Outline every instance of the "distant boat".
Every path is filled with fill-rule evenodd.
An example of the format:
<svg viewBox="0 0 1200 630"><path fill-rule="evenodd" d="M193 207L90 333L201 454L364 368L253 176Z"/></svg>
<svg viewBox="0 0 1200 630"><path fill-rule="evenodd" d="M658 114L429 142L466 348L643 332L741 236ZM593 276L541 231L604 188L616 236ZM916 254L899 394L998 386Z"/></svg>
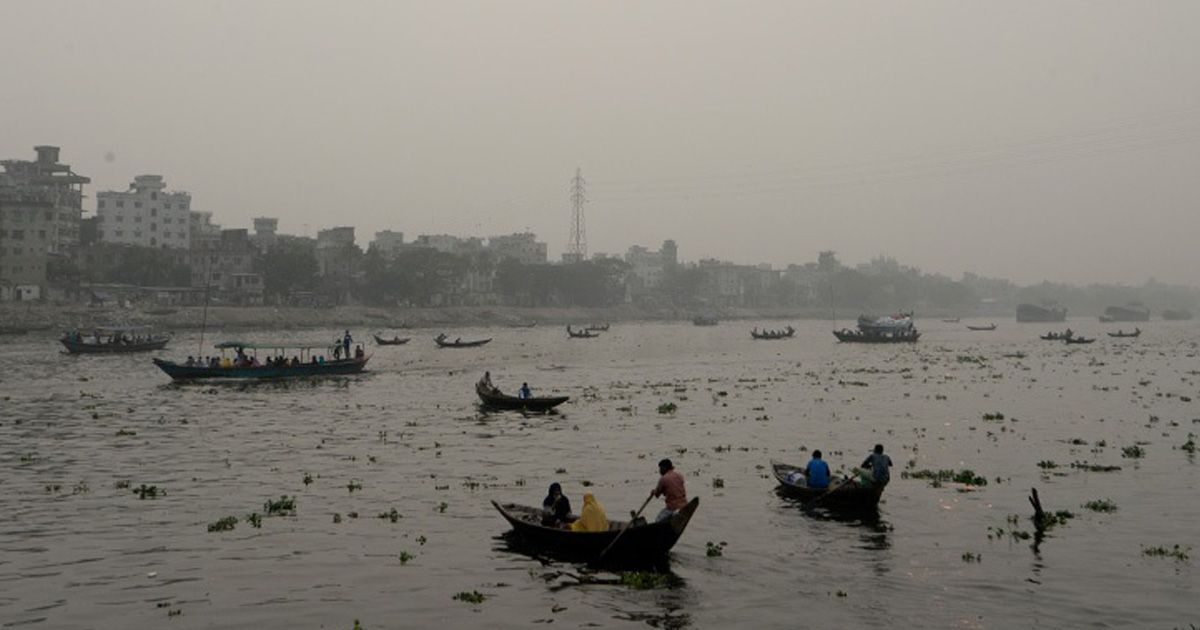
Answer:
<svg viewBox="0 0 1200 630"><path fill-rule="evenodd" d="M1135 338L1140 336L1141 332L1140 328L1135 328L1134 332L1126 332L1119 330L1116 332L1109 332L1107 333L1109 337L1120 338Z"/></svg>
<svg viewBox="0 0 1200 630"><path fill-rule="evenodd" d="M608 322L603 324L591 324L585 328L586 331L595 332L607 332L611 326Z"/></svg>
<svg viewBox="0 0 1200 630"><path fill-rule="evenodd" d="M588 329L574 330L569 324L566 329L570 339L571 338L595 338L600 336L599 333L593 332Z"/></svg>
<svg viewBox="0 0 1200 630"><path fill-rule="evenodd" d="M954 317L956 318L947 318L940 320L944 323L957 323L961 322L959 317Z"/></svg>
<svg viewBox="0 0 1200 630"><path fill-rule="evenodd" d="M1062 309L1043 307L1032 304L1024 303L1017 306L1016 319L1019 322L1061 322L1066 321L1067 309L1063 308Z"/></svg>
<svg viewBox="0 0 1200 630"><path fill-rule="evenodd" d="M152 333L150 328L145 326L125 326L121 327L97 327L88 335L78 331L66 333L59 341L70 354L121 354L151 351L163 349L171 339L171 335L159 335Z"/></svg>
<svg viewBox="0 0 1200 630"><path fill-rule="evenodd" d="M1164 320L1175 321L1193 320L1193 315L1190 311L1183 309L1169 309L1163 311L1161 315Z"/></svg>
<svg viewBox="0 0 1200 630"><path fill-rule="evenodd" d="M1072 337L1074 333L1069 330L1062 333L1051 332L1044 335L1040 335L1040 339L1048 341L1055 341L1064 340Z"/></svg>
<svg viewBox="0 0 1200 630"><path fill-rule="evenodd" d="M719 324L719 320L714 316L695 316L692 321L695 326L715 326Z"/></svg>
<svg viewBox="0 0 1200 630"><path fill-rule="evenodd" d="M768 330L760 331L756 328L751 331L752 338L758 340L776 340L792 338L795 333L795 329L790 325L782 330Z"/></svg>
<svg viewBox="0 0 1200 630"><path fill-rule="evenodd" d="M452 341L443 333L434 338L435 343L440 347L445 348L468 348L481 346L491 342L491 338L464 341L460 338Z"/></svg>
<svg viewBox="0 0 1200 630"><path fill-rule="evenodd" d="M142 312L148 315L159 316L171 315L177 313L179 309L171 308L154 308L152 309L147 309Z"/></svg>
<svg viewBox="0 0 1200 630"><path fill-rule="evenodd" d="M855 330L845 329L832 331L838 341L849 343L871 343L875 344L890 343L914 343L919 339L920 334L914 327L904 330L888 331L866 330Z"/></svg>
<svg viewBox="0 0 1200 630"><path fill-rule="evenodd" d="M1094 342L1095 338L1078 337L1072 336L1073 337L1064 338L1065 344L1089 344Z"/></svg>
<svg viewBox="0 0 1200 630"><path fill-rule="evenodd" d="M377 345L383 346L398 345L402 345L408 343L411 338L401 338L397 336L393 336L393 338L389 339L381 337L379 334L372 334Z"/></svg>
<svg viewBox="0 0 1200 630"><path fill-rule="evenodd" d="M1139 305L1132 304L1125 307L1119 307L1111 306L1106 308L1104 314L1099 317L1099 321L1107 323L1114 322L1144 322L1149 321L1150 315L1150 310Z"/></svg>
<svg viewBox="0 0 1200 630"><path fill-rule="evenodd" d="M966 329L973 331L991 331L996 330L997 326L994 322L989 325L985 326L974 326L968 325Z"/></svg>
<svg viewBox="0 0 1200 630"><path fill-rule="evenodd" d="M527 322L520 322L508 324L510 328L529 328L536 327L537 323L536 321L531 321Z"/></svg>

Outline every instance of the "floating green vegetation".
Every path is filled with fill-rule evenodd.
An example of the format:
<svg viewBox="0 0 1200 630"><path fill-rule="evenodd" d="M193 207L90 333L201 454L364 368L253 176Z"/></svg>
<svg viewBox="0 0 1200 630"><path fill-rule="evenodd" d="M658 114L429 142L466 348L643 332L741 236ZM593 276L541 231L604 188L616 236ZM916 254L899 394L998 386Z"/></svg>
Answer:
<svg viewBox="0 0 1200 630"><path fill-rule="evenodd" d="M393 507L389 511L380 513L377 518L384 519L389 519L392 523L396 523L402 517L398 511Z"/></svg>
<svg viewBox="0 0 1200 630"><path fill-rule="evenodd" d="M238 518L235 516L226 516L207 526L207 532L216 532L229 531L233 530L238 522Z"/></svg>
<svg viewBox="0 0 1200 630"><path fill-rule="evenodd" d="M1117 506L1111 499L1097 499L1086 502L1081 506L1084 508L1095 512L1106 513L1111 513L1117 511Z"/></svg>
<svg viewBox="0 0 1200 630"><path fill-rule="evenodd" d="M1195 435L1189 432L1187 441L1179 448L1184 451L1193 454L1197 451L1196 450Z"/></svg>
<svg viewBox="0 0 1200 630"><path fill-rule="evenodd" d="M407 551L401 551L398 558L402 566L407 564L407 563L415 558L415 555Z"/></svg>
<svg viewBox="0 0 1200 630"><path fill-rule="evenodd" d="M262 516L256 512L253 512L247 515L246 515L245 519L252 527L257 528L261 528L262 524Z"/></svg>
<svg viewBox="0 0 1200 630"><path fill-rule="evenodd" d="M56 493L60 491L62 487L61 484L46 484L45 489L46 493Z"/></svg>
<svg viewBox="0 0 1200 630"><path fill-rule="evenodd" d="M114 483L114 489L129 489L131 484L130 480L119 480Z"/></svg>
<svg viewBox="0 0 1200 630"><path fill-rule="evenodd" d="M423 546L426 544L427 540L426 536L422 535L420 535L416 540L416 541L419 545Z"/></svg>
<svg viewBox="0 0 1200 630"><path fill-rule="evenodd" d="M359 620L355 618L354 622L354 625L352 629L353 630L365 630L365 628L361 625Z"/></svg>
<svg viewBox="0 0 1200 630"><path fill-rule="evenodd" d="M1006 418L1003 413L996 412L994 413L985 413L981 416L984 421L1002 421Z"/></svg>
<svg viewBox="0 0 1200 630"><path fill-rule="evenodd" d="M269 500L264 503L264 510L268 516L277 515L295 515L295 498L282 495L279 500Z"/></svg>
<svg viewBox="0 0 1200 630"><path fill-rule="evenodd" d="M584 487L589 487L593 486L593 482L589 480L582 480L580 484Z"/></svg>
<svg viewBox="0 0 1200 630"><path fill-rule="evenodd" d="M983 356L961 355L957 355L956 359L958 363L969 363L978 365L982 365L986 363L987 359Z"/></svg>
<svg viewBox="0 0 1200 630"><path fill-rule="evenodd" d="M437 511L440 513L444 513L448 507L448 503L444 501L443 501L438 504Z"/></svg>
<svg viewBox="0 0 1200 630"><path fill-rule="evenodd" d="M1167 557L1172 558L1177 562L1187 562L1191 559L1189 554L1191 546L1183 547L1177 544L1169 549L1163 546L1149 547L1143 546L1142 551L1143 555L1154 557Z"/></svg>
<svg viewBox="0 0 1200 630"><path fill-rule="evenodd" d="M673 402L661 403L663 404L658 405L657 410L658 414L674 414L678 409L677 405Z"/></svg>
<svg viewBox="0 0 1200 630"><path fill-rule="evenodd" d="M988 526L988 540L1004 538L1006 536L1010 537L1014 540L1028 540L1032 535L1027 531L1016 529L1005 530L1005 528Z"/></svg>
<svg viewBox="0 0 1200 630"><path fill-rule="evenodd" d="M925 479L930 480L932 485L936 487L940 486L941 482L950 481L964 484L980 486L988 485L987 479L977 474L972 470L968 469L957 471L953 469L941 469L936 471L925 469L917 471L905 471L901 473L902 478Z"/></svg>
<svg viewBox="0 0 1200 630"><path fill-rule="evenodd" d="M474 590L469 592L467 591L460 592L453 596L453 599L467 603L474 604L481 604L487 599L485 595Z"/></svg>
<svg viewBox="0 0 1200 630"><path fill-rule="evenodd" d="M1085 470L1089 472L1112 472L1121 470L1121 466L1109 465L1091 464L1085 461L1076 461L1071 464L1071 468Z"/></svg>
<svg viewBox="0 0 1200 630"><path fill-rule="evenodd" d="M638 590L648 590L666 588L673 586L677 581L670 573L660 573L652 571L629 571L621 574L620 583L625 586Z"/></svg>
<svg viewBox="0 0 1200 630"><path fill-rule="evenodd" d="M1055 469L1059 466L1052 460L1044 460L1038 462L1037 466L1045 470Z"/></svg>
<svg viewBox="0 0 1200 630"><path fill-rule="evenodd" d="M725 488L725 481L721 478L717 477L712 480L712 488Z"/></svg>
<svg viewBox="0 0 1200 630"><path fill-rule="evenodd" d="M347 483L348 490L351 494L357 490L362 490L363 486L362 482L356 479L352 479Z"/></svg>
<svg viewBox="0 0 1200 630"><path fill-rule="evenodd" d="M561 468L555 468L555 473L558 474L565 474L567 471L567 469L559 467Z"/></svg>
<svg viewBox="0 0 1200 630"><path fill-rule="evenodd" d="M1145 456L1145 450L1140 446L1135 444L1131 446L1122 447L1122 457L1126 458L1137 459Z"/></svg>
<svg viewBox="0 0 1200 630"><path fill-rule="evenodd" d="M302 481L305 486L307 486L313 483L313 476L309 473L306 472L303 476Z"/></svg>
<svg viewBox="0 0 1200 630"><path fill-rule="evenodd" d="M146 484L142 484L137 488L133 489L133 493L137 495L139 499L143 500L149 498L157 498L159 494L159 489L155 486L147 486Z"/></svg>
<svg viewBox="0 0 1200 630"><path fill-rule="evenodd" d="M706 555L709 557L718 557L723 556L723 552L727 544L724 540L718 543L713 543L711 540L706 543Z"/></svg>
<svg viewBox="0 0 1200 630"><path fill-rule="evenodd" d="M977 554L972 552L964 552L961 557L962 561L966 563L976 563L981 562L982 558L981 554Z"/></svg>
<svg viewBox="0 0 1200 630"><path fill-rule="evenodd" d="M1046 512L1041 514L1039 518L1035 517L1035 527L1042 530L1047 530L1059 525L1063 525L1075 516L1072 512L1065 510L1060 510L1052 513Z"/></svg>
<svg viewBox="0 0 1200 630"><path fill-rule="evenodd" d="M342 522L342 517L340 513L334 513L332 517L332 521L334 524L338 524Z"/></svg>
<svg viewBox="0 0 1200 630"><path fill-rule="evenodd" d="M128 436L135 436L137 435L136 431L123 429L119 429L115 435L119 437Z"/></svg>
<svg viewBox="0 0 1200 630"><path fill-rule="evenodd" d="M72 490L72 494L85 494L90 492L90 487L86 481L81 481L76 483Z"/></svg>

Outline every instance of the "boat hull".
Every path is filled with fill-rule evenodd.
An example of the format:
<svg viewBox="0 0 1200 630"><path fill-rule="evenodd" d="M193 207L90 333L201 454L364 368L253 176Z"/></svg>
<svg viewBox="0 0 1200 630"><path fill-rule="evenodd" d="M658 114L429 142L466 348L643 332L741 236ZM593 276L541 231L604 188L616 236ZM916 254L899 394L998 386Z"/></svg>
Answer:
<svg viewBox="0 0 1200 630"><path fill-rule="evenodd" d="M513 504L491 503L512 527L511 536L541 553L568 561L597 561L604 552L604 564L611 566L644 566L653 564L665 557L681 536L699 504L699 498L694 498L683 508L668 520L630 527L621 535L625 522L610 521L610 529L600 532L579 532L541 525L541 509Z"/></svg>
<svg viewBox="0 0 1200 630"><path fill-rule="evenodd" d="M361 373L370 357L363 358L328 362L321 364L304 364L292 367L273 366L231 367L188 366L160 359L154 359L154 364L175 381L214 380L274 380L346 375Z"/></svg>
<svg viewBox="0 0 1200 630"><path fill-rule="evenodd" d="M487 344L492 340L491 338L479 340L462 342L452 342L444 341L434 338L435 341L440 348L469 348L478 347Z"/></svg>
<svg viewBox="0 0 1200 630"><path fill-rule="evenodd" d="M911 330L903 333L866 333L858 331L842 330L843 331L832 331L839 341L847 343L867 343L876 344L899 343L915 343L920 338L920 333L915 330Z"/></svg>
<svg viewBox="0 0 1200 630"><path fill-rule="evenodd" d="M886 485L863 486L854 481L833 489L825 488L811 488L788 480L788 474L794 471L802 471L800 467L773 461L771 463L774 475L779 484L779 492L802 503L834 509L853 510L871 510L876 508Z"/></svg>
<svg viewBox="0 0 1200 630"><path fill-rule="evenodd" d="M402 345L409 342L411 338L400 338L396 337L392 339L388 339L377 336L379 335L374 335L374 339L377 345L385 346L390 345Z"/></svg>
<svg viewBox="0 0 1200 630"><path fill-rule="evenodd" d="M491 409L525 411L543 413L551 410L569 400L568 396L546 397L538 397L525 399L496 392L489 392L482 386L477 385L476 390L483 407Z"/></svg>

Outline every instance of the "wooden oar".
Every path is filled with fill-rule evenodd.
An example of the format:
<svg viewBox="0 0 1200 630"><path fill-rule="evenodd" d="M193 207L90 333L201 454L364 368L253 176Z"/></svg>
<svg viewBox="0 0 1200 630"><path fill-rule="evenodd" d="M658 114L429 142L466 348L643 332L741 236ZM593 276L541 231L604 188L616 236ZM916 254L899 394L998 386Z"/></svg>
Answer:
<svg viewBox="0 0 1200 630"><path fill-rule="evenodd" d="M599 555L591 564L593 566L598 565L603 559L609 551L613 548L630 526L641 514L653 497L652 495L648 497L637 511L626 524L614 539Z"/></svg>

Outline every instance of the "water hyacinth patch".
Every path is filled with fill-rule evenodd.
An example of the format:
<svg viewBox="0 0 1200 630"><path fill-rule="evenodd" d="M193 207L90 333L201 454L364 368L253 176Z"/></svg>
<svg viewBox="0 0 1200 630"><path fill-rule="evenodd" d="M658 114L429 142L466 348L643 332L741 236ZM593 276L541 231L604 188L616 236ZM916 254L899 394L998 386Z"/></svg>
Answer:
<svg viewBox="0 0 1200 630"><path fill-rule="evenodd" d="M279 500L269 500L264 503L264 510L268 516L277 515L294 515L296 507L295 498L282 495Z"/></svg>
<svg viewBox="0 0 1200 630"><path fill-rule="evenodd" d="M238 518L235 516L226 516L213 523L209 524L207 527L207 532L216 532L229 531L233 530L238 522Z"/></svg>
<svg viewBox="0 0 1200 630"><path fill-rule="evenodd" d="M1176 544L1170 549L1163 546L1147 547L1143 546L1142 551L1144 555L1151 557L1160 557L1171 558L1178 562L1186 562L1190 561L1190 554L1191 546L1185 547Z"/></svg>
<svg viewBox="0 0 1200 630"><path fill-rule="evenodd" d="M637 590L648 590L664 588L668 588L674 586L678 581L674 576L668 573L661 573L650 571L629 571L621 574L620 580L621 584L630 588Z"/></svg>
<svg viewBox="0 0 1200 630"><path fill-rule="evenodd" d="M476 590L471 591L465 591L454 594L453 599L459 601L472 604L481 604L488 598L484 595Z"/></svg>
<svg viewBox="0 0 1200 630"><path fill-rule="evenodd" d="M727 544L724 540L718 543L713 543L711 540L706 543L706 555L709 557L718 557L723 556L723 552Z"/></svg>
<svg viewBox="0 0 1200 630"><path fill-rule="evenodd" d="M1124 447L1122 449L1122 457L1134 459L1145 457L1145 450L1140 446L1135 444L1135 445Z"/></svg>

